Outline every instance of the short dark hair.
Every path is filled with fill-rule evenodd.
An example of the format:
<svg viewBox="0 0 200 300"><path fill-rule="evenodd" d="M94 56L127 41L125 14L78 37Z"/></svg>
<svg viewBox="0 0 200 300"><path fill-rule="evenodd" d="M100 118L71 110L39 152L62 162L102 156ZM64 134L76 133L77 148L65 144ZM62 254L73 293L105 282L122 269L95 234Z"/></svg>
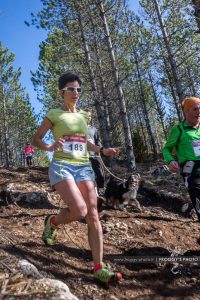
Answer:
<svg viewBox="0 0 200 300"><path fill-rule="evenodd" d="M79 77L79 76L70 72L66 72L68 73L64 73L59 77L58 82L58 86L60 91L61 90L65 87L66 83L71 82L77 81L81 87L82 82Z"/></svg>

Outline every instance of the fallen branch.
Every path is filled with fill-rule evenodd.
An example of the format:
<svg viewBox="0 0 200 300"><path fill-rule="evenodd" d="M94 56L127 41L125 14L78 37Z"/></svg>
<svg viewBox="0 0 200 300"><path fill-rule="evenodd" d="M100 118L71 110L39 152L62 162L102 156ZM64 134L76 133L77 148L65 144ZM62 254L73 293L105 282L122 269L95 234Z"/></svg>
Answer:
<svg viewBox="0 0 200 300"><path fill-rule="evenodd" d="M6 232L6 234L2 231L6 231L0 227L1 231L0 232L3 237L10 242L11 242L12 245L16 245L16 241L15 241L11 238L6 235L10 235Z"/></svg>

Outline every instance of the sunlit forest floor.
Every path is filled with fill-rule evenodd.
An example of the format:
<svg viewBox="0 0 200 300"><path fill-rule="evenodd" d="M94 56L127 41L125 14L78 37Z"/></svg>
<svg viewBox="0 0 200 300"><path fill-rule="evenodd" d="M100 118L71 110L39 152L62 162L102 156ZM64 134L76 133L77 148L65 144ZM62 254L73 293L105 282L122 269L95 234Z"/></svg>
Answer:
<svg viewBox="0 0 200 300"><path fill-rule="evenodd" d="M102 207L100 214L104 235L104 245L105 261L115 270L120 271L123 275L123 279L116 285L105 286L94 281L92 274L93 267L87 239L87 225L83 222L74 222L60 229L57 238L57 244L51 247L46 247L41 239L45 215L49 213L57 213L63 204L49 185L48 180L47 169L38 167L13 169L0 168L0 299L7 299L32 299L49 299L48 292L45 296L39 292L29 291L30 286L26 286L25 290L19 290L20 281L29 280L20 274L16 279L18 259L25 259L37 267L38 271L45 277L57 279L67 284L71 292L79 299L138 299L142 300L153 299L199 299L200 285L200 261L197 261L200 256L200 226L188 202L188 197L180 179L177 175L162 176L153 174L152 166L143 164L138 167L141 177L141 186L138 193L138 199L142 206L142 212L136 212L131 205L122 211ZM27 201L27 196L35 192L37 196L41 193L39 201L32 196L33 201ZM181 260L176 263L173 258L181 256ZM12 199L19 199L20 195L20 202ZM162 257L166 258L161 261Z"/></svg>

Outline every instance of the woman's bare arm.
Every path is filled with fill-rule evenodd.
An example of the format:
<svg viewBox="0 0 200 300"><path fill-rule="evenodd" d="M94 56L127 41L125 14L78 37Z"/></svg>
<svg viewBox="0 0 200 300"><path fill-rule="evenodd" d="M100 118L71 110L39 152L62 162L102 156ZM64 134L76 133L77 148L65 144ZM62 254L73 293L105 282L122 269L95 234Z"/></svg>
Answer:
<svg viewBox="0 0 200 300"><path fill-rule="evenodd" d="M51 152L59 149L63 147L64 141L61 137L59 140L52 144L46 144L43 140L43 139L48 131L52 128L52 124L49 120L48 118L45 118L35 134L33 138L32 144L38 148L42 150L49 151Z"/></svg>

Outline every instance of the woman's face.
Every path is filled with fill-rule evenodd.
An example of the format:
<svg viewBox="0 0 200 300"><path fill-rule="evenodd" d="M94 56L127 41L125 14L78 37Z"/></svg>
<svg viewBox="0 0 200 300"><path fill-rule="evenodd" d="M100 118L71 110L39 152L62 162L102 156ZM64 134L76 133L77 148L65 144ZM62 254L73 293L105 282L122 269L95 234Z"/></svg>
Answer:
<svg viewBox="0 0 200 300"><path fill-rule="evenodd" d="M81 88L77 80L73 82L68 82L65 86L63 90L61 90L61 96L63 97L64 101L64 103L71 104L75 105L78 100L80 96Z"/></svg>

